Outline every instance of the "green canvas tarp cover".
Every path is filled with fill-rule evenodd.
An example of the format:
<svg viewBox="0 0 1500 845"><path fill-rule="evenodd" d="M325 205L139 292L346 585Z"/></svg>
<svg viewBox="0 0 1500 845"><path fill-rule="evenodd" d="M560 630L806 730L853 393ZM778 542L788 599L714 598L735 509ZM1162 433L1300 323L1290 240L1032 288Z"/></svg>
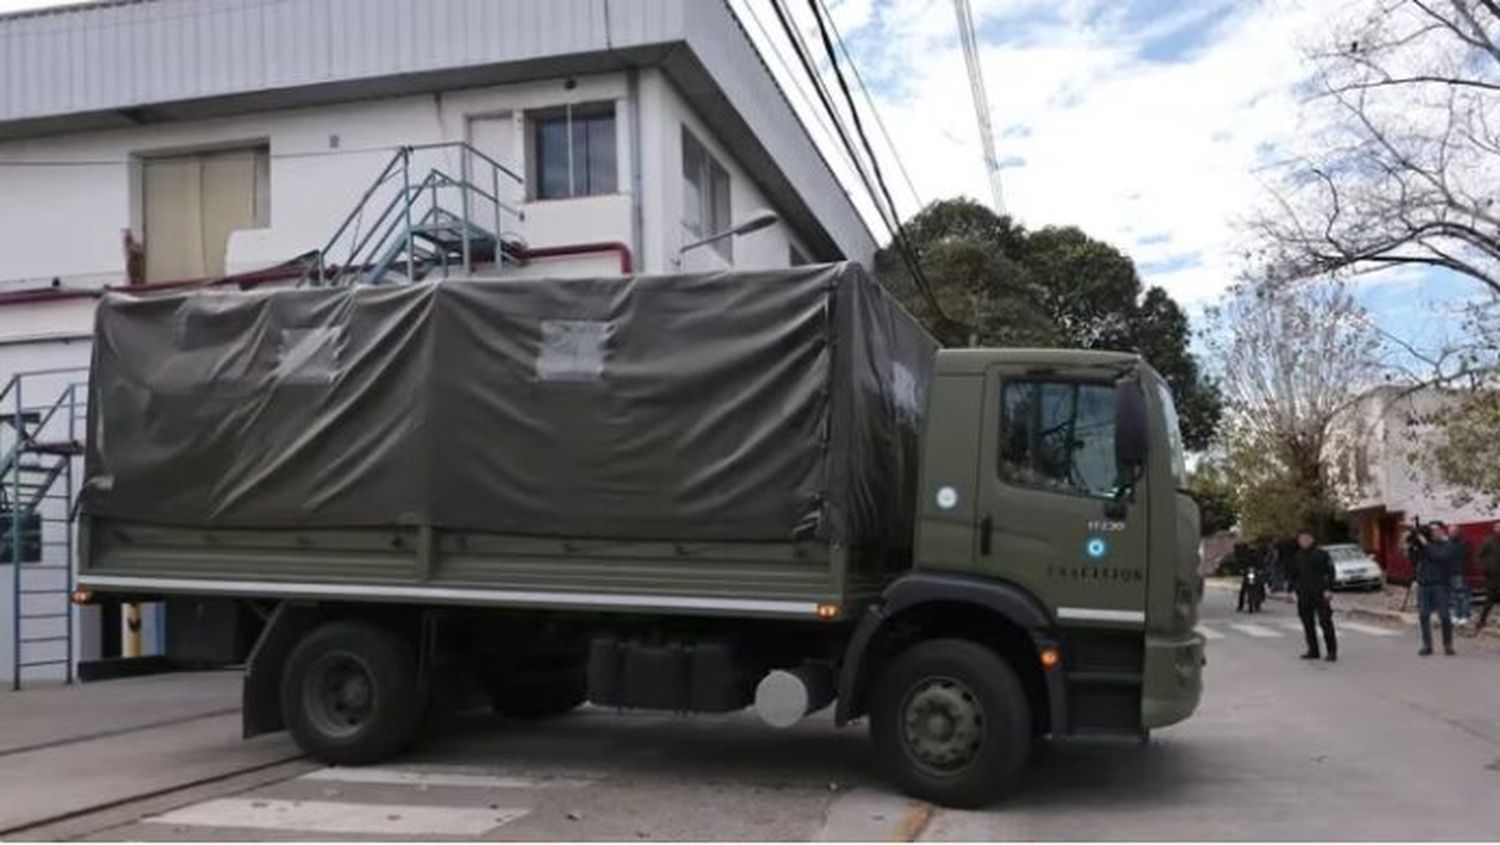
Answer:
<svg viewBox="0 0 1500 845"><path fill-rule="evenodd" d="M313 288L104 297L98 310L90 389L90 432L83 506L95 516L167 526L218 528L338 528L409 525L553 537L763 541L814 540L883 548L909 548L919 432L935 348L933 340L853 263L773 271L571 279L452 281L402 286Z"/></svg>

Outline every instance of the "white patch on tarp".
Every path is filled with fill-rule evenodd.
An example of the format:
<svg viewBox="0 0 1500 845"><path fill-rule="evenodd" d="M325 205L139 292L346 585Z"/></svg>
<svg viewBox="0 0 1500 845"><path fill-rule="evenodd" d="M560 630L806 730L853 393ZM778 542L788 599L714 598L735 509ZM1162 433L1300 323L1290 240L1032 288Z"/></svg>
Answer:
<svg viewBox="0 0 1500 845"><path fill-rule="evenodd" d="M602 380L604 364L604 347L610 326L607 322L571 320L543 320L540 324L542 339L536 363L536 375L539 380L557 382L597 382Z"/></svg>
<svg viewBox="0 0 1500 845"><path fill-rule="evenodd" d="M891 387L898 418L907 423L919 421L922 410L917 380L911 371L898 361L892 361Z"/></svg>
<svg viewBox="0 0 1500 845"><path fill-rule="evenodd" d="M341 327L288 328L281 330L274 374L278 381L299 384L327 384L333 381L339 369L340 353L344 344L344 333Z"/></svg>

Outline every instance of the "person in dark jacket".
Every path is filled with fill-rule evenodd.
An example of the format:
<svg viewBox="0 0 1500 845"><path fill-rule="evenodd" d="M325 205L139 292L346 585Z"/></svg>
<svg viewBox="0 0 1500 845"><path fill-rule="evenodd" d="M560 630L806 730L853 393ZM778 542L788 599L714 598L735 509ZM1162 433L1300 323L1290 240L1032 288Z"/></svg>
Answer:
<svg viewBox="0 0 1500 845"><path fill-rule="evenodd" d="M1418 586L1418 611L1422 645L1419 655L1426 656L1432 654L1431 615L1436 612L1440 620L1445 654L1453 656L1452 582L1454 573L1461 571L1466 553L1464 548L1451 540L1445 526L1439 523L1431 525L1430 536L1417 531L1416 579Z"/></svg>
<svg viewBox="0 0 1500 845"><path fill-rule="evenodd" d="M1330 556L1316 545L1313 533L1305 528L1298 535L1298 549L1293 553L1289 562L1297 598L1297 605L1308 648L1301 658L1311 660L1320 658L1319 644L1314 624L1315 619L1321 628L1326 648L1326 661L1337 661L1337 640L1333 623L1331 601L1335 572Z"/></svg>
<svg viewBox="0 0 1500 845"><path fill-rule="evenodd" d="M1487 622L1490 611L1495 604L1500 603L1500 520L1492 525L1492 536L1486 539L1479 554L1486 585L1486 593L1478 621L1474 630L1477 635Z"/></svg>

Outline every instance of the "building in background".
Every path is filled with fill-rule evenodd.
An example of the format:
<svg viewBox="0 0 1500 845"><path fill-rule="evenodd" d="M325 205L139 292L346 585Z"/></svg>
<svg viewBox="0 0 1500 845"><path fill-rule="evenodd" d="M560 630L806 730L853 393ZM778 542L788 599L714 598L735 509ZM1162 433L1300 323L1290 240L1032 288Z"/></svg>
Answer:
<svg viewBox="0 0 1500 845"><path fill-rule="evenodd" d="M1421 421L1459 397L1440 388L1388 384L1368 391L1337 416L1332 428L1326 458L1354 540L1376 558L1391 579L1405 582L1413 573L1402 542L1408 525L1415 520L1442 521L1458 528L1473 552L1490 534L1497 515L1482 501L1466 501L1458 490L1431 475L1416 458L1433 436L1432 426ZM1475 586L1481 583L1476 560L1470 560L1470 579Z"/></svg>
<svg viewBox="0 0 1500 845"><path fill-rule="evenodd" d="M0 17L0 387L44 370L0 399L0 480L13 492L0 506L17 519L44 476L56 488L35 502L46 521L32 555L52 564L71 550L66 506L82 480L76 448L83 438L80 378L90 356L92 308L103 290L231 282L241 286L294 283L309 273L359 273L373 266L411 277L454 270L485 275L579 275L765 268L847 259L869 263L876 242L725 2L704 0L113 0ZM113 651L118 623L85 617L76 648L52 610L67 582L37 569L0 611L0 670L11 674L17 599L34 654L92 657ZM159 620L149 612L140 627L147 651L161 638ZM748 222L746 233L683 249ZM22 457L27 442L51 450Z"/></svg>

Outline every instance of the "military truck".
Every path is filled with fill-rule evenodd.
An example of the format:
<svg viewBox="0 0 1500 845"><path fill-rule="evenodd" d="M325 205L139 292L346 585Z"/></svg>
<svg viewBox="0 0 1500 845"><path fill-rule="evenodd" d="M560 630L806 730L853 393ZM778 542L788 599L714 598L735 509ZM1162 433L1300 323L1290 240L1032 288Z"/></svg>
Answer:
<svg viewBox="0 0 1500 845"><path fill-rule="evenodd" d="M486 702L511 719L552 718L582 705L718 713L748 709L781 728L830 707L839 727L866 718L884 774L911 795L952 806L983 806L1012 790L1039 739L1084 735L1140 736L1190 716L1200 698L1203 640L1196 634L1198 511L1184 488L1183 452L1167 383L1135 354L1067 350L941 349L857 264L774 271L560 280L461 280L418 285L106 297L98 311L77 578L81 601L163 601L176 656L244 661L244 734L287 729L306 752L335 764L367 764L401 753L439 702Z"/></svg>

